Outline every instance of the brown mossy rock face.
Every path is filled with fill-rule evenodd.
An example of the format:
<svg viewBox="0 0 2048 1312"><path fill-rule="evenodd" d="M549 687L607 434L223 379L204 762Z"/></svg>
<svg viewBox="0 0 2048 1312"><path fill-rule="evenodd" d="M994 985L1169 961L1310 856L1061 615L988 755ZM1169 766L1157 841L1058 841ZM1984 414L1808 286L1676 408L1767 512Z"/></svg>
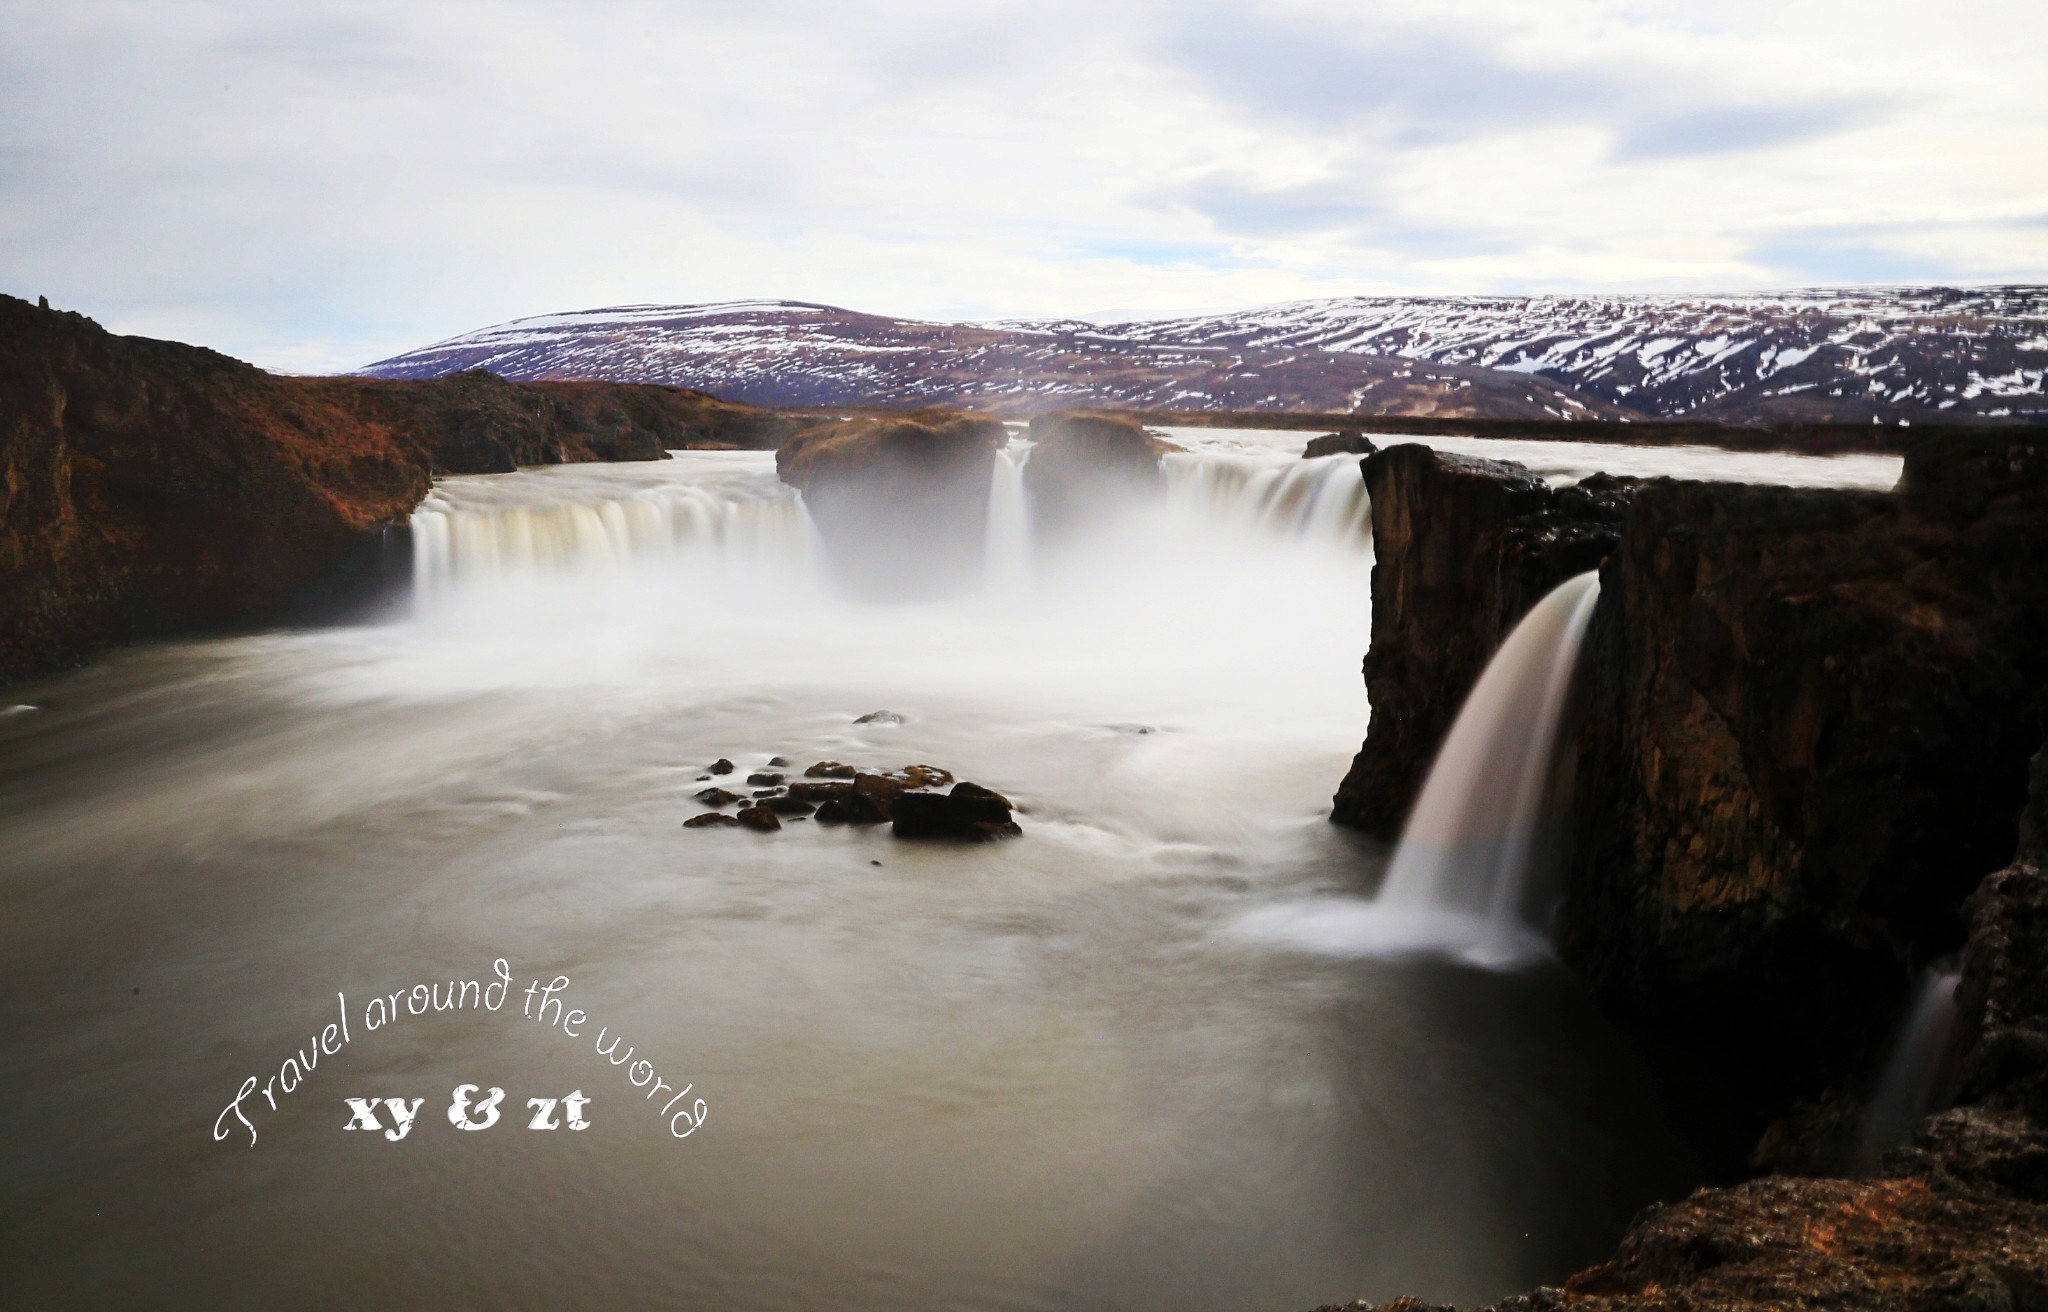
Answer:
<svg viewBox="0 0 2048 1312"><path fill-rule="evenodd" d="M846 586L865 595L890 598L936 595L978 583L983 565L988 501L996 451L1008 437L1000 420L955 414L925 414L900 417L865 417L822 424L796 436L777 450L777 471L783 481L799 489L825 543L835 573Z"/></svg>
<svg viewBox="0 0 2048 1312"><path fill-rule="evenodd" d="M1510 630L1542 596L1569 578L1595 568L1615 549L1630 483L1597 475L1576 487L1554 490L1523 466L1444 454L1419 444L1401 444L1368 457L1361 465L1371 500L1376 563L1372 575L1372 639L1363 669L1373 711L1367 738L1333 799L1333 820L1386 838L1396 837L1462 701Z"/></svg>
<svg viewBox="0 0 2048 1312"><path fill-rule="evenodd" d="M1568 739L1576 754L1559 946L1613 1008L1702 1037L1755 1077L1757 1097L1767 1105L1875 1065L1918 967L1962 945L1961 905L1984 876L2013 860L2030 757L2048 730L2048 450L1993 437L1952 434L1914 447L1895 495L1655 481L1637 489L1594 616L1577 681L1581 718Z"/></svg>
<svg viewBox="0 0 2048 1312"><path fill-rule="evenodd" d="M1053 540L1164 493L1163 453L1179 449L1154 437L1137 421L1119 416L1051 412L1033 417L1028 434L1034 444L1024 468L1023 479L1035 532Z"/></svg>
<svg viewBox="0 0 2048 1312"><path fill-rule="evenodd" d="M89 319L0 295L0 598L0 681L60 668L108 644L144 637L268 622L297 607L344 609L403 577L410 556L404 521L438 473L499 472L527 464L663 457L665 447L772 444L798 423L682 389L597 383L512 383L480 371L425 382L279 377L203 348L109 333Z"/></svg>
<svg viewBox="0 0 2048 1312"><path fill-rule="evenodd" d="M2048 1209L2021 1200L1937 1191L1924 1179L1802 1180L1774 1177L1730 1189L1703 1191L1684 1203L1656 1208L1631 1231L1613 1260L1574 1276L1550 1305L1599 1312L1605 1309L1685 1308L1703 1312L1750 1312L1771 1308L1824 1308L1855 1312L1904 1312L1909 1309L2031 1309L2048 1307Z"/></svg>

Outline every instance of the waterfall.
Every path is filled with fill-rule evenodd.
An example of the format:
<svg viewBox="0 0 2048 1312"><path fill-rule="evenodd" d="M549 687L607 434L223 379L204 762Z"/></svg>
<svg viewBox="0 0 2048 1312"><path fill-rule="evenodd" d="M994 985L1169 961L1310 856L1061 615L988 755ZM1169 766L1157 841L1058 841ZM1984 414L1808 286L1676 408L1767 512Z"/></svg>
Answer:
<svg viewBox="0 0 2048 1312"><path fill-rule="evenodd" d="M1357 456L1340 455L1306 460L1288 456L1206 452L1169 454L1163 460L1170 512L1211 523L1221 520L1266 531L1294 534L1359 548L1370 543L1370 508Z"/></svg>
<svg viewBox="0 0 2048 1312"><path fill-rule="evenodd" d="M1951 963L1924 971L1865 1116L1858 1146L1857 1165L1864 1174L1873 1173L1884 1153L1907 1142L1915 1122L1932 1110L1940 1090L1956 1014L1954 996L1960 974Z"/></svg>
<svg viewBox="0 0 2048 1312"><path fill-rule="evenodd" d="M999 449L995 454L986 524L985 577L991 591L1012 591L1023 585L1029 576L1031 547L1029 514L1022 471L1029 450L1013 455L1009 449Z"/></svg>
<svg viewBox="0 0 2048 1312"><path fill-rule="evenodd" d="M1526 885L1557 729L1577 654L1600 590L1596 571L1567 580L1543 598L1511 632L1467 698L1429 774L1404 831L1378 900L1384 906L1476 918L1510 931L1524 922Z"/></svg>
<svg viewBox="0 0 2048 1312"><path fill-rule="evenodd" d="M544 575L573 577L616 575L637 567L697 561L809 571L816 553L815 532L797 494L774 479L772 468L755 453L682 453L652 479L644 466L557 467L508 478L451 480L439 484L412 515L414 594L427 602L457 586Z"/></svg>

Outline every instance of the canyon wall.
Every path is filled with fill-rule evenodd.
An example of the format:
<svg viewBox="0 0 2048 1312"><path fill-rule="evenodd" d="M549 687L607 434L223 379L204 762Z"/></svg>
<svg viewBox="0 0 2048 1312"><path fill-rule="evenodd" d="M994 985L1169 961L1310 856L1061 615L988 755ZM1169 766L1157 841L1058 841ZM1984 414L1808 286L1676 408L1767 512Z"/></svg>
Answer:
<svg viewBox="0 0 2048 1312"><path fill-rule="evenodd" d="M1919 968L1960 949L1962 968L1944 1109L1924 1119L1870 1179L1767 1177L1647 1210L1609 1262L1498 1306L1507 1309L2048 1308L2048 751L2048 446L2027 435L1946 435L1911 448L1900 488L1890 495L1653 481L1619 492L1590 527L1611 531L1600 599L1577 677L1563 772L1569 792L1557 934L1561 951L1609 1008L1691 1048L1758 1127L1774 1116L1755 1165L1830 1173L1827 1138L1853 1128ZM1390 796L1420 779L1436 743L1381 730L1382 695L1414 708L1433 686L1453 701L1468 687L1441 682L1476 661L1471 634L1503 631L1532 598L1495 582L1526 566L1508 528L1530 481L1517 469L1477 469L1407 447L1368 461L1381 539L1375 584L1406 609L1385 660L1376 613L1372 735L1360 757Z"/></svg>
<svg viewBox="0 0 2048 1312"><path fill-rule="evenodd" d="M1700 1033L1754 1069L1766 1100L1818 1088L1868 1064L1920 966L1962 945L1959 907L1980 881L2013 857L2030 756L2048 731L2048 445L2004 437L1949 435L1911 448L1899 490L1889 495L1651 481L1634 492L1581 660L1574 788L1558 934L1562 952L1622 1013Z"/></svg>
<svg viewBox="0 0 2048 1312"><path fill-rule="evenodd" d="M1550 490L1525 470L1401 445L1365 460L1375 531L1373 642L1364 669L1373 709L1368 736L1335 799L1334 820L1393 837L1463 699L1508 630L1547 589L1574 573L1600 565L1603 587L1578 671L1565 741L1570 814L1562 838L1558 946L1615 1012L1697 1035L1756 1069L1760 1108L1821 1088L1868 1064L1919 967L1962 944L1961 904L1978 882L2013 857L2028 757L2048 730L2048 444L2011 436L1947 434L1914 446L1893 494L1659 481Z"/></svg>
<svg viewBox="0 0 2048 1312"><path fill-rule="evenodd" d="M526 464L663 457L665 446L775 446L796 422L677 389L581 383L512 383L478 371L423 383L276 376L203 348L112 334L83 317L0 296L0 615L0 682L64 667L109 644L143 637L266 622L318 590L373 585L387 528L401 524L438 473L498 472Z"/></svg>

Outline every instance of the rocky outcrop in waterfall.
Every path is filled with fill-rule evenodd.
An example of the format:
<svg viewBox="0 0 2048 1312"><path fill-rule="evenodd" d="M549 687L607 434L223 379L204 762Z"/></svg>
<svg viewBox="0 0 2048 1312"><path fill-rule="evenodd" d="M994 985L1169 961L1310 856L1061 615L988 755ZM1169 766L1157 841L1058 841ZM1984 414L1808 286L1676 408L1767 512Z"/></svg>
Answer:
<svg viewBox="0 0 2048 1312"><path fill-rule="evenodd" d="M1141 424L1122 416L1059 413L1035 416L1028 431L1033 445L1023 479L1036 532L1054 539L1100 517L1115 513L1132 502L1161 494L1166 486L1160 457L1178 447L1150 435Z"/></svg>
<svg viewBox="0 0 2048 1312"><path fill-rule="evenodd" d="M834 571L846 585L863 594L884 597L920 596L970 586L981 578L991 482L997 450L1008 440L1005 426L995 419L941 412L899 417L870 416L822 424L792 438L777 450L776 465L781 480L799 489L825 543Z"/></svg>
<svg viewBox="0 0 2048 1312"><path fill-rule="evenodd" d="M662 457L664 446L775 444L794 422L678 389L574 383L512 383L478 371L428 382L278 377L203 348L109 333L89 319L0 295L0 597L0 681L60 668L108 644L149 636L264 622L318 590L328 594L377 583L387 535L419 501L435 473L507 471L521 464Z"/></svg>
<svg viewBox="0 0 2048 1312"><path fill-rule="evenodd" d="M1573 488L1552 489L1523 466L1446 454L1412 443L1381 450L1362 462L1370 499L1375 550L1371 646L1363 667L1372 707L1369 734L1334 798L1333 820L1386 838L1396 836L1467 693L1510 630L1534 604L1564 580L1597 567L1614 550L1630 483L1598 475Z"/></svg>

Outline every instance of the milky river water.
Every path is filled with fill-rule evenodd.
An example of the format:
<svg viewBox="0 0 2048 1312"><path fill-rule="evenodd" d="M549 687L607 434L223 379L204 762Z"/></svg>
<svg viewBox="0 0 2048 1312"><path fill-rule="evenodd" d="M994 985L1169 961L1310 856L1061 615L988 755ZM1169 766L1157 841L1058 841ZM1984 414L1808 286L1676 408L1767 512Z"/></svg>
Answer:
<svg viewBox="0 0 2048 1312"><path fill-rule="evenodd" d="M1056 553L1034 547L1018 514L999 514L987 588L940 602L861 605L833 591L807 522L762 453L686 453L663 463L558 468L444 481L417 518L418 590L410 612L357 626L133 646L65 675L0 690L0 974L7 1000L0 1068L8 1128L0 1195L0 1306L158 1308L1283 1309L1405 1292L1474 1301L1558 1278L1607 1251L1638 1206L1683 1191L1718 1165L1714 1123L1642 1041L1607 1024L1554 962L1492 971L1434 955L1361 955L1244 931L1273 907L1370 894L1387 851L1326 823L1329 796L1364 733L1371 552L1355 459L1298 460L1303 435L1186 429L1163 505ZM878 828L682 829L714 759L758 770L773 756L883 768L928 762L1011 796L1024 837L984 848L909 844ZM1545 444L1531 463L1558 482L1595 470L1886 486L1897 464ZM356 1129L348 1100L423 1099L404 1138ZM448 1118L452 1090L506 1091L497 1123L469 1132ZM532 1130L527 1099L576 1092L588 1129ZM491 984L500 958L513 982L502 1004L435 1008L455 979ZM537 1022L524 989L562 977L561 1006Z"/></svg>

